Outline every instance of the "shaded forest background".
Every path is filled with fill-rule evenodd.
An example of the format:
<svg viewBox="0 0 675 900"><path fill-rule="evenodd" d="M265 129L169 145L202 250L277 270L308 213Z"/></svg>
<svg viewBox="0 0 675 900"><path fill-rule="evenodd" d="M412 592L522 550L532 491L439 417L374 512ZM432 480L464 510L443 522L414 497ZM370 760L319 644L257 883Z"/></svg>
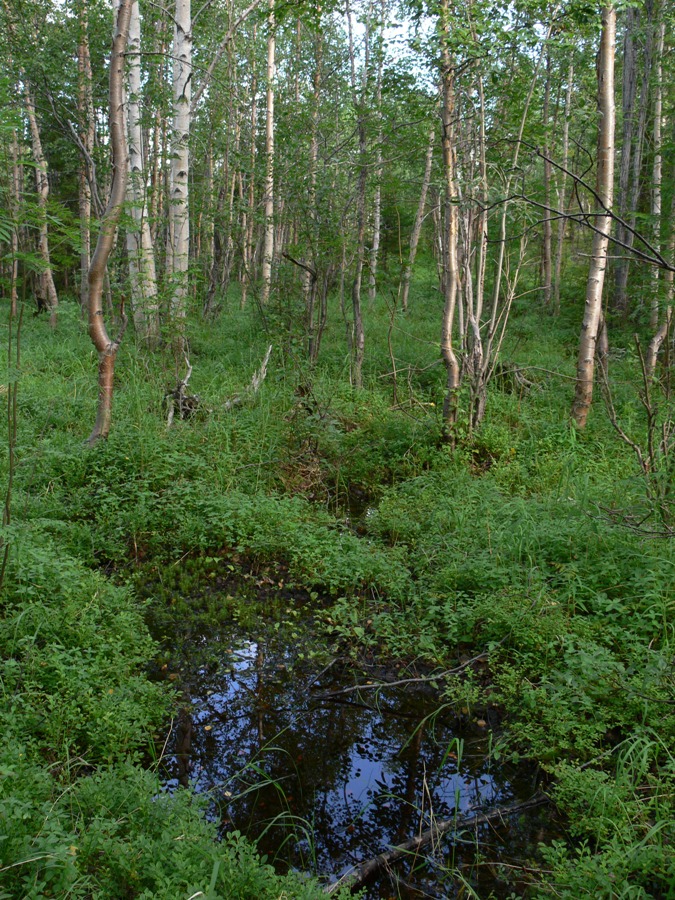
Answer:
<svg viewBox="0 0 675 900"><path fill-rule="evenodd" d="M666 897L673 891L673 484L672 315L675 263L675 180L672 9L655 0L620 7L570 3L332 2L134 2L0 1L0 278L6 344L2 546L2 719L7 735L0 763L0 896L212 897L319 896L316 883L274 871L238 833L220 843L191 792L160 796L152 748L180 698L169 685L148 680L147 665L159 653L147 621L202 619L216 628L233 610L191 598L201 578L281 570L285 587L310 591L326 644L336 656L444 668L481 656L439 688L439 699L473 722L495 715L494 756L533 760L566 828L514 872L495 875L495 890L559 897ZM448 876L458 893L473 884L471 871Z"/></svg>

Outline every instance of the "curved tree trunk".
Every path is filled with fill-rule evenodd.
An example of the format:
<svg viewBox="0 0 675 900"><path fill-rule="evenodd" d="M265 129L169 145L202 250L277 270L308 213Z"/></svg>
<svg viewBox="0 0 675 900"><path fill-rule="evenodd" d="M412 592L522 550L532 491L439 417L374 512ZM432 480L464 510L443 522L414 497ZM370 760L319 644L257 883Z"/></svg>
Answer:
<svg viewBox="0 0 675 900"><path fill-rule="evenodd" d="M124 102L124 58L128 35L132 0L120 0L115 16L116 23L110 64L109 97L110 142L112 151L112 179L109 200L102 220L96 248L94 252L88 275L89 289L89 334L99 355L98 402L96 421L88 442L91 446L108 435L110 429L115 361L126 323L126 318L122 309L122 326L119 336L113 340L109 337L104 321L102 299L104 279L107 263L112 250L120 214L125 197L127 176L127 152L123 106Z"/></svg>
<svg viewBox="0 0 675 900"><path fill-rule="evenodd" d="M608 213L595 217L596 229L593 238L592 256L587 284L586 299L578 356L576 390L572 410L572 418L579 428L585 427L592 400L596 352L602 313L602 296L607 260L607 253L612 216ZM606 210L611 210L613 195L615 124L614 74L616 23L616 9L612 6L602 9L602 30L598 63L598 108L599 116L597 162L597 192Z"/></svg>

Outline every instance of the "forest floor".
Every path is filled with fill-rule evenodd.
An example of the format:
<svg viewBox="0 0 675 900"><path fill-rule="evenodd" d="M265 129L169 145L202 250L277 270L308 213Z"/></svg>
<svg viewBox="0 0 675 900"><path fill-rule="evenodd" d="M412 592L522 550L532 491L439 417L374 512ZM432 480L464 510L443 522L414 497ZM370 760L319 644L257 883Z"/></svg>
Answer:
<svg viewBox="0 0 675 900"><path fill-rule="evenodd" d="M316 371L304 363L300 312L289 300L261 315L231 299L217 321L190 325L191 389L201 398L195 415L168 428L163 399L177 379L165 352L147 353L128 336L118 356L112 435L92 450L82 446L96 413L96 362L75 302L63 302L55 334L44 319L25 316L21 337L17 447L0 630L3 744L0 750L0 897L306 898L321 896L317 884L294 873L277 874L236 831L216 842L217 826L204 815L206 800L189 791L163 792L154 752L181 699L171 681L149 678L161 651L148 630L198 618L213 630L253 613L254 606L232 601L228 583L252 576L285 597L301 591L329 659L372 660L426 673L460 669L437 682L438 701L468 723L495 724L488 751L495 764L528 760L564 824L511 883L503 870L494 876L502 894L575 898L675 897L675 677L673 651L675 549L648 501L635 455L616 437L599 396L583 434L569 425L580 304L554 319L524 303L515 309L502 358L522 370L531 386L503 376L491 386L485 423L472 436L460 426L454 449L440 439L444 381L437 342L441 304L429 272L418 277L408 315L391 315L382 299L366 312L366 388L354 392L337 304ZM615 328L610 365L615 407L625 429L642 441L644 421L632 334ZM457 896L491 896L469 865L450 878ZM274 346L266 380L254 398L244 391L270 343ZM223 592L194 590L203 579L222 580ZM244 401L230 410L227 401L239 393Z"/></svg>

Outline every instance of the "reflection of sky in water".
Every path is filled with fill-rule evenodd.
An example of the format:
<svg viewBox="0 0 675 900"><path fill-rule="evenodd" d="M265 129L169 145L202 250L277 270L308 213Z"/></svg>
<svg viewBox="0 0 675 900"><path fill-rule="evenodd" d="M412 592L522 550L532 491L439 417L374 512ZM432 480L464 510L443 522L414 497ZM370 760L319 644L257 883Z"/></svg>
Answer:
<svg viewBox="0 0 675 900"><path fill-rule="evenodd" d="M435 709L420 693L399 689L342 694L326 699L321 696L350 686L331 671L314 684L315 674L294 673L296 647L284 647L277 638L265 643L249 640L223 644L220 659L184 678L190 692L189 715L175 730L174 756L169 763L168 789L178 785L180 759L188 762L189 779L198 791L210 793L214 800L213 814L219 816L226 827L237 827L254 839L273 818L294 837L283 846L287 862L299 868L337 874L428 827L432 819L446 818L475 806L490 806L510 800L512 792L506 780L489 772L485 756L464 753L476 738L465 734L465 744L455 741L455 719L439 717L420 724ZM277 828L268 830L260 849L273 857L285 835ZM292 826L304 820L306 830Z"/></svg>

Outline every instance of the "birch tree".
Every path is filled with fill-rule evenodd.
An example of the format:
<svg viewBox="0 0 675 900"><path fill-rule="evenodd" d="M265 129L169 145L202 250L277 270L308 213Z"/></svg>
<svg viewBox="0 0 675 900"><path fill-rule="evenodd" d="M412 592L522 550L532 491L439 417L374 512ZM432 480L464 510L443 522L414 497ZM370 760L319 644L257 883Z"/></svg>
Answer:
<svg viewBox="0 0 675 900"><path fill-rule="evenodd" d="M437 129L435 123L430 129L425 161L425 165L419 199L409 241L409 249L408 258L403 267L400 290L402 310L407 310L411 277L423 224L427 198L431 177L435 139Z"/></svg>
<svg viewBox="0 0 675 900"><path fill-rule="evenodd" d="M78 201L80 221L80 299L82 314L86 315L88 307L88 273L91 257L92 184L94 176L92 163L95 135L95 118L93 102L92 75L89 42L89 29L86 0L82 0L79 7L78 74L78 113L79 139L81 147L78 181Z"/></svg>
<svg viewBox="0 0 675 900"><path fill-rule="evenodd" d="M459 282L459 274L457 254L458 244L458 213L455 174L454 120L455 102L454 64L449 47L450 29L448 0L442 0L439 26L441 38L441 76L442 106L441 115L444 180L442 289L444 303L441 338L441 351L446 370L446 392L443 409L443 419L446 437L454 441L453 430L457 419L460 378L459 360L453 344L453 332Z"/></svg>
<svg viewBox="0 0 675 900"><path fill-rule="evenodd" d="M104 279L107 265L114 243L118 224L126 192L127 170L128 163L124 116L124 63L130 23L132 0L116 0L115 25L109 75L109 125L112 156L112 176L110 193L88 274L89 288L89 333L99 357L98 376L98 402L96 420L87 442L92 445L108 436L111 424L115 361L126 325L123 303L121 307L121 328L117 337L111 340L105 324L102 300Z"/></svg>
<svg viewBox="0 0 675 900"><path fill-rule="evenodd" d="M32 153L34 166L39 216L39 228L38 251L42 261L42 269L39 274L40 302L49 313L50 324L54 329L57 323L58 297L55 285L51 260L47 208L50 190L47 159L44 152L31 84L26 80L24 85L25 107L30 129Z"/></svg>
<svg viewBox="0 0 675 900"><path fill-rule="evenodd" d="M573 420L579 429L585 427L592 400L593 392L596 353L602 317L602 298L610 231L612 223L611 213L613 197L615 137L614 71L615 67L616 11L615 6L608 6L602 10L602 28L597 68L598 88L597 100L599 121L598 125L596 189L601 206L595 217L591 262L587 282L585 306L579 346L575 395L572 410Z"/></svg>
<svg viewBox="0 0 675 900"><path fill-rule="evenodd" d="M275 30L275 0L269 0L266 83L267 87L265 160L266 166L264 197L264 236L262 266L261 302L264 307L269 300L271 288L274 253L274 239L275 227L274 216L275 202L274 169L274 116L276 35Z"/></svg>
<svg viewBox="0 0 675 900"><path fill-rule="evenodd" d="M127 58L127 128L129 163L129 175L127 185L127 200L133 227L127 229L126 238L130 277L132 310L137 334L152 346L159 340L159 309L157 297L157 283L154 250L148 217L144 146L141 113L141 25L138 0L131 0L131 6Z"/></svg>
<svg viewBox="0 0 675 900"><path fill-rule="evenodd" d="M171 308L172 327L174 331L174 344L177 362L183 357L185 320L187 308L190 228L189 221L189 170L190 162L189 147L192 69L192 29L190 0L176 0L172 57L173 79L173 125L171 147L169 229L167 251L167 268L172 287Z"/></svg>

